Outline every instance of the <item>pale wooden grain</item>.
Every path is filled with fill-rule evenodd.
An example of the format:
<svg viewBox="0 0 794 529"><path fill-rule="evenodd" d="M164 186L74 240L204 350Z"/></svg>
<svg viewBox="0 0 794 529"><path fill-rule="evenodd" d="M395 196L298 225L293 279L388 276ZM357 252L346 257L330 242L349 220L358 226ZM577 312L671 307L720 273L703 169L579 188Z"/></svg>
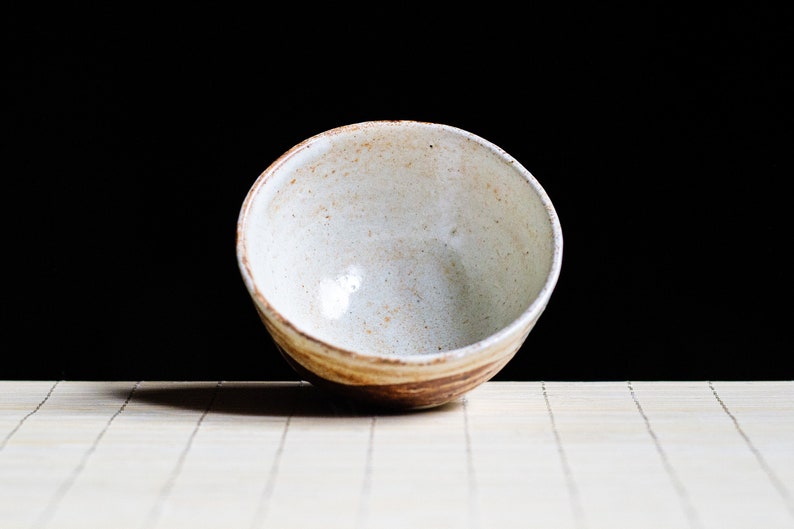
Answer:
<svg viewBox="0 0 794 529"><path fill-rule="evenodd" d="M0 529L44 528L306 528L495 528L794 529L794 381L738 381L488 382L457 401L436 409L406 413L377 412L345 401L332 400L305 382L166 382L0 381Z"/></svg>

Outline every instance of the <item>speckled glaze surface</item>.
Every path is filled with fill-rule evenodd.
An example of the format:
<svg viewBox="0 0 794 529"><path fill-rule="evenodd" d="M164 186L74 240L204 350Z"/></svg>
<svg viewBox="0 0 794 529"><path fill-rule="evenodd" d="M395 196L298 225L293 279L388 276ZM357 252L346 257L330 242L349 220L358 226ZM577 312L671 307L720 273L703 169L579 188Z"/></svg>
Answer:
<svg viewBox="0 0 794 529"><path fill-rule="evenodd" d="M242 277L261 319L287 361L304 379L331 391L382 406L405 409L434 407L452 401L495 375L517 352L547 305L558 279L562 261L562 230L551 200L532 174L501 148L467 131L441 124L411 121L372 121L345 126L317 134L292 148L269 166L254 182L240 209L237 230L237 257Z"/></svg>

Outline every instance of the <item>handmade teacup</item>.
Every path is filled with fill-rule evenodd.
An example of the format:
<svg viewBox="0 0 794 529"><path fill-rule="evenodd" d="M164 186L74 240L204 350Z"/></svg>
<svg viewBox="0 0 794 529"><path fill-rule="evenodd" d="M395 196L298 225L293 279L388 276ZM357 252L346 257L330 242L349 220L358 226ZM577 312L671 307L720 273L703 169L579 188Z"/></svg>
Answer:
<svg viewBox="0 0 794 529"><path fill-rule="evenodd" d="M302 378L321 388L367 402L402 409L434 407L453 400L493 377L516 354L548 303L560 273L563 241L559 220L547 194L529 171L502 149L477 135L448 125L413 121L371 121L344 126L320 133L300 143L272 163L254 182L239 211L236 252L242 277L261 318L285 359Z"/></svg>

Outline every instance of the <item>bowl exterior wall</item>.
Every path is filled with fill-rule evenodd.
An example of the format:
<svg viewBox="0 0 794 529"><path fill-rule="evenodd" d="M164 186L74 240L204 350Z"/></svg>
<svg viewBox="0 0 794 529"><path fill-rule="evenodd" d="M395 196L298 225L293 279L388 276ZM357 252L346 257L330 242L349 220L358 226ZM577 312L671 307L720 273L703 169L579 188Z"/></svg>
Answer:
<svg viewBox="0 0 794 529"><path fill-rule="evenodd" d="M405 409L426 408L438 406L454 400L493 377L508 363L521 347L537 321L537 317L508 335L496 340L487 340L476 345L474 349L457 353L430 355L426 361L419 359L405 360L398 358L371 357L339 349L305 336L281 319L278 315L270 314L257 305L260 317L283 357L302 379L337 394L383 407Z"/></svg>

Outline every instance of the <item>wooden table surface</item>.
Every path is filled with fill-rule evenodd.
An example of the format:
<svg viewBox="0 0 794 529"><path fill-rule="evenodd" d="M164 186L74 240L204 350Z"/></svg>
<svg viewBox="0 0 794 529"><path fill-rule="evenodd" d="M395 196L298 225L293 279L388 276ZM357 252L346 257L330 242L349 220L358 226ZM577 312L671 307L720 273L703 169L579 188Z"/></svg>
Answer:
<svg viewBox="0 0 794 529"><path fill-rule="evenodd" d="M406 413L374 412L347 402L333 400L305 382L0 381L0 528L36 528L211 528L480 529L497 528L794 529L794 381L737 381L487 382L460 400L436 409Z"/></svg>

